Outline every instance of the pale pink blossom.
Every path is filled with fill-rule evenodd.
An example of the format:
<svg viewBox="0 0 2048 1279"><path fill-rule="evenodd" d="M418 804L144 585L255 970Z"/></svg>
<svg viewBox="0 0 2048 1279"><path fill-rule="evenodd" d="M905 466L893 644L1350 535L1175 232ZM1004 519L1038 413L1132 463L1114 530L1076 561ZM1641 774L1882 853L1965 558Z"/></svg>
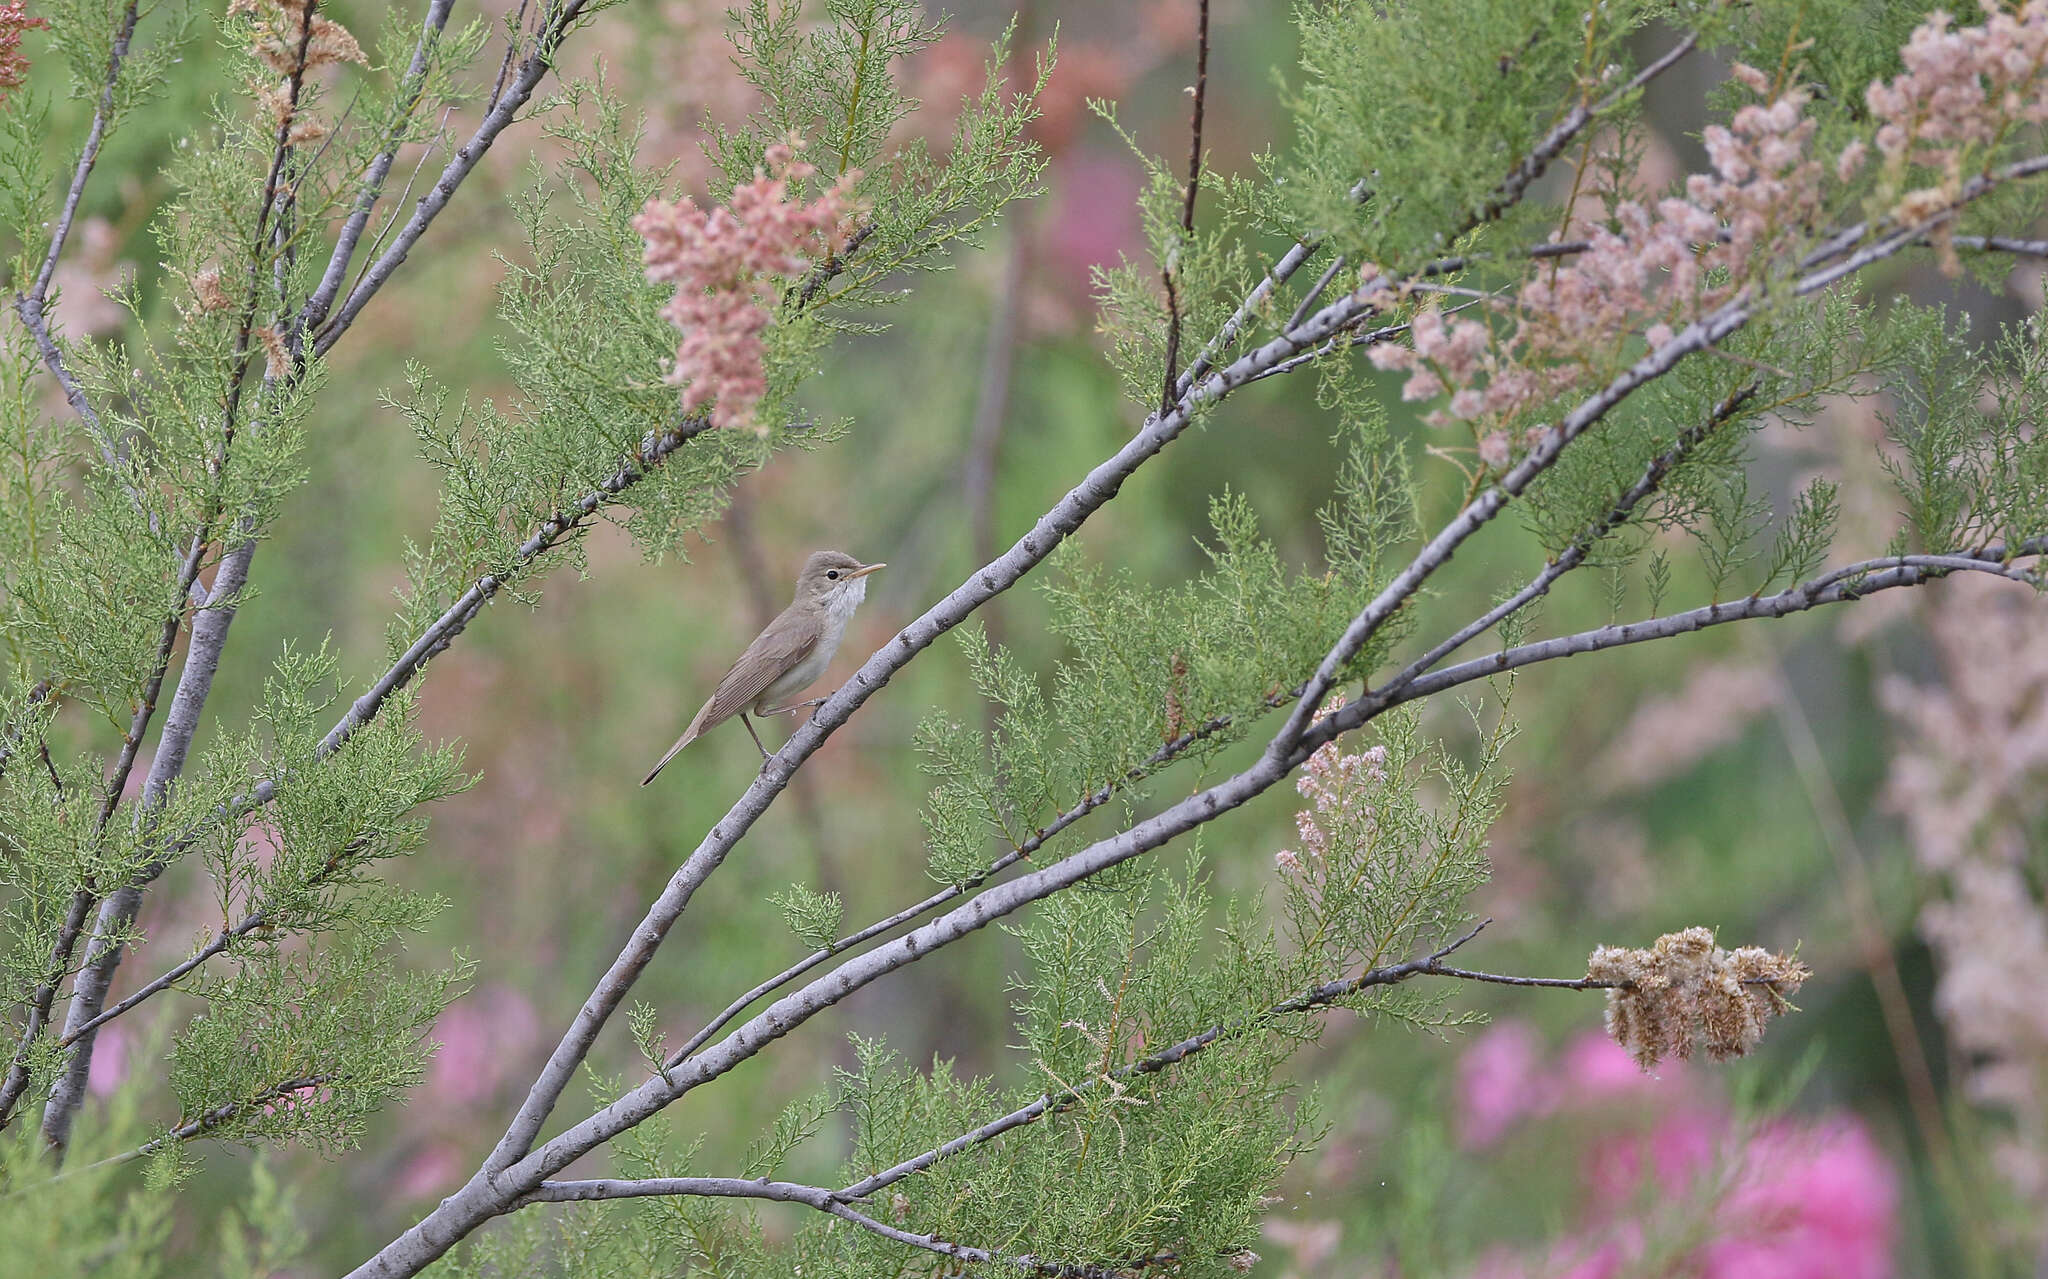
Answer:
<svg viewBox="0 0 2048 1279"><path fill-rule="evenodd" d="M1496 430L1487 433L1478 440L1477 452L1482 464L1499 471L1507 466L1511 457L1511 446L1508 433ZM1478 393L1467 388L1452 398L1450 410L1453 416L1468 417L1477 416L1477 412L1461 412L1460 401L1466 397L1478 398ZM1476 407L1468 403L1467 408Z"/></svg>
<svg viewBox="0 0 2048 1279"><path fill-rule="evenodd" d="M1889 81L1872 81L1864 97L1873 116L1884 123L1877 136L1878 148L1894 166L1909 163L1944 169L1947 179L1957 177L1965 148L1993 143L2015 123L2048 122L2048 101L2039 90L2048 52L2048 0L2029 0L2010 11L1988 4L1983 25L1955 28L1948 12L1934 11L1916 28L1900 55L1904 70Z"/></svg>
<svg viewBox="0 0 2048 1279"><path fill-rule="evenodd" d="M1868 149L1864 141L1859 138L1851 141L1838 155L1835 168L1837 180L1846 184L1860 170L1867 157Z"/></svg>
<svg viewBox="0 0 2048 1279"><path fill-rule="evenodd" d="M1772 706L1779 692L1772 676L1754 663L1735 661L1694 668L1680 688L1669 694L1644 700L1593 763L1592 772L1603 791L1638 790L1682 774L1707 756L1739 740L1753 718Z"/></svg>
<svg viewBox="0 0 2048 1279"><path fill-rule="evenodd" d="M1683 197L1617 200L1611 223L1597 226L1586 236L1587 248L1569 258L1535 263L1513 305L1450 316L1431 304L1413 316L1409 344L1379 343L1369 355L1376 368L1409 372L1402 398L1419 401L1450 392L1448 407L1427 417L1433 425L1484 419L1505 421L1533 412L1618 355L1630 337L1641 331L1653 349L1670 344L1676 329L1743 290L1806 235L1821 211L1824 169L1808 152L1816 124L1805 116L1805 92L1796 89L1737 110L1727 125L1710 125L1702 135L1713 168L1686 179ZM1760 94L1769 91L1762 73L1743 67L1737 76Z"/></svg>
<svg viewBox="0 0 2048 1279"><path fill-rule="evenodd" d="M1762 71L1750 65L1738 61L1731 64L1731 75L1739 82L1760 96L1768 94L1771 89L1770 81Z"/></svg>
<svg viewBox="0 0 2048 1279"><path fill-rule="evenodd" d="M1902 819L1921 871L1933 891L1918 924L1936 960L1935 1008L1963 1066L1962 1091L1972 1102L2003 1114L1991 1154L2017 1193L2033 1203L2040 1221L2048 1206L2048 1003L2039 996L2040 973L2048 970L2048 903L2035 872L2040 824L2048 814L2048 633L2040 628L2036 596L2007 582L1961 578L1947 585L1940 608L1928 614L1939 683L1886 682L1882 699L1900 724L1900 744L1886 784L1886 804Z"/></svg>
<svg viewBox="0 0 2048 1279"><path fill-rule="evenodd" d="M1342 1237L1343 1228L1340 1222L1328 1220L1292 1220L1285 1218L1272 1218L1261 1224L1262 1237L1292 1250L1296 1271L1314 1274L1319 1271L1335 1250Z"/></svg>
<svg viewBox="0 0 2048 1279"><path fill-rule="evenodd" d="M443 1107L488 1102L537 1041L541 1028L538 1016L527 997L510 986L496 985L475 990L450 1005L435 1022L433 1036L440 1044L429 1065L425 1086L428 1097Z"/></svg>
<svg viewBox="0 0 2048 1279"><path fill-rule="evenodd" d="M88 1072L87 1089L92 1095L104 1097L115 1093L127 1078L129 1053L132 1037L125 1024L117 1023L103 1027L96 1035Z"/></svg>

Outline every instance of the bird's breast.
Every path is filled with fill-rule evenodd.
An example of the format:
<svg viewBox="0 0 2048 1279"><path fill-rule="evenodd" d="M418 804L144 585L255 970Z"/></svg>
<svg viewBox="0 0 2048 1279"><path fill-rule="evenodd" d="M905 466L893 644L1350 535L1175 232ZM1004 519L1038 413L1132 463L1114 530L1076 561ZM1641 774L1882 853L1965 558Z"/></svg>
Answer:
<svg viewBox="0 0 2048 1279"><path fill-rule="evenodd" d="M836 654L849 621L865 594L866 579L857 579L826 599L819 638L809 653L784 675L772 682L764 691L756 706L764 710L787 702L822 676Z"/></svg>

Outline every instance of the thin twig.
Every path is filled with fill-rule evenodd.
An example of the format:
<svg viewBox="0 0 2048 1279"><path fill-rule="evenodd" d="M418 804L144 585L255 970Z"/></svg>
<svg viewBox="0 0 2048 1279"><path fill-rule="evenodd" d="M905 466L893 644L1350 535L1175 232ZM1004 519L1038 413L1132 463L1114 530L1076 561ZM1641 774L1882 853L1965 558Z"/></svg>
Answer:
<svg viewBox="0 0 2048 1279"><path fill-rule="evenodd" d="M860 987L1014 911L1159 846L1264 792L1339 732L1354 728L1393 702L1409 700L1448 685L1540 658L1529 652L1512 651L1418 680L1399 698L1356 701L1293 740L1277 736L1256 765L1060 862L986 891L885 948L848 961L783 998L666 1079L652 1079L512 1166L489 1170L514 1184L527 1175L536 1181L654 1113L690 1089L716 1077ZM1963 567L2010 576L2018 572L1987 551L1977 556L1929 557L1941 563L1893 569L1899 580L1879 574L1849 583L1869 566L1840 570L1826 581L1807 584L1802 602L1778 599L1780 613L1892 585L1917 582ZM664 931L693 887L692 864L708 850L699 847L620 960L636 971L650 953L650 925ZM1621 401L1632 385L1622 378L1582 406L1586 424ZM1675 635L1708 622L1680 617L1601 642L1602 646L1648 638L1650 629ZM714 829L711 842L719 857L736 834L725 828L740 814L738 809ZM618 963L597 997L607 1000L623 999L622 968ZM1555 657L1573 651L1571 637L1535 648ZM773 785L786 760L778 756L755 786ZM824 723L849 694L843 687L818 713ZM1767 601L1756 603L1743 615L1774 616ZM1737 606L1715 606L1720 620L1734 620ZM450 1203L450 1212L473 1205ZM793 742L807 744L803 732Z"/></svg>
<svg viewBox="0 0 2048 1279"><path fill-rule="evenodd" d="M258 911L231 928L223 928L193 955L142 986L125 998L67 1032L58 1042L59 1047L68 1047L81 1037L97 1030L101 1025L122 1015L166 989L214 956L227 950L234 940L264 926L268 914Z"/></svg>
<svg viewBox="0 0 2048 1279"><path fill-rule="evenodd" d="M64 249L86 186L93 171L113 115L114 99L121 67L128 53L139 15L139 0L127 0L110 46L110 55L92 121L61 210L51 234L51 241L28 295L40 313Z"/></svg>
<svg viewBox="0 0 2048 1279"><path fill-rule="evenodd" d="M1319 278L1303 296L1283 327L1283 331L1296 327L1312 312L1331 283L1345 265L1346 259L1339 254L1330 264Z"/></svg>
<svg viewBox="0 0 2048 1279"><path fill-rule="evenodd" d="M126 1164L147 1158L168 1146L203 1137L230 1120L250 1110L269 1105L284 1098L331 1082L337 1076L323 1073L287 1080L264 1090L249 1100L224 1103L136 1148L66 1170L42 1181L0 1193L0 1198L10 1198L39 1190L49 1185L99 1169Z"/></svg>
<svg viewBox="0 0 2048 1279"><path fill-rule="evenodd" d="M1352 296L1329 305L1293 333L1281 335L1205 380L1173 413L1152 420L1051 509L1004 554L977 571L940 602L882 647L796 731L675 874L566 1032L490 1162L490 1176L520 1159L598 1033L693 895L823 741L901 667L984 604L1019 581L1118 491L1124 480L1185 430L1198 406L1225 397L1259 372L1329 338L1369 309Z"/></svg>
<svg viewBox="0 0 2048 1279"><path fill-rule="evenodd" d="M1665 345L1647 354L1569 412L1521 461L1460 511L1355 619L1312 676L1287 725L1268 748L1277 761L1290 755L1329 691L1378 631L1466 541L1550 466L1575 439L1642 386L1670 371L1681 359L1711 347L1749 324L1757 305L1746 291L1688 326ZM1896 229L1849 255L1795 279L1787 291L1793 297L1809 296L1905 247L1955 218L1962 207L2006 182L2048 170L2048 156L2037 156L1968 180L1950 205L1914 226ZM1359 291L1370 295L1381 282L1370 282Z"/></svg>
<svg viewBox="0 0 2048 1279"><path fill-rule="evenodd" d="M838 253L830 255L813 268L798 291L796 303L799 310L808 307L831 281L844 270L847 263L866 243L878 229L878 220L871 218L852 233L846 244Z"/></svg>
<svg viewBox="0 0 2048 1279"><path fill-rule="evenodd" d="M451 157L437 182L422 198L390 247L383 252L328 319L313 331L313 353L324 356L407 257L411 249L452 198L456 190L528 100L550 68L554 52L584 8L586 0L566 0L551 21L545 23L510 86L486 114L468 140Z"/></svg>
<svg viewBox="0 0 2048 1279"><path fill-rule="evenodd" d="M708 419L696 417L649 438L602 483L547 520L515 550L507 570L482 575L436 618L351 706L314 747L315 760L328 759L416 677L430 659L445 650L506 584L514 580L539 557L586 527L589 519L613 498L641 481L684 444L710 428ZM279 781L268 778L171 842L171 854L185 850L218 822L234 818L272 802Z"/></svg>
<svg viewBox="0 0 2048 1279"><path fill-rule="evenodd" d="M14 1118L15 1110L29 1083L29 1052L48 1022L57 990L68 969L70 959L97 896L90 887L82 887L75 891L54 942L44 976L31 998L29 1014L11 1060L4 1082L0 1082L0 1129L4 1129Z"/></svg>
<svg viewBox="0 0 2048 1279"><path fill-rule="evenodd" d="M180 569L174 604L166 611L150 676L144 685L107 786L107 791L95 823L95 840L104 833L120 801L153 715L182 624L189 593L203 563L207 543L203 529L194 539ZM73 951L83 932L85 918L99 897L90 881L76 889L54 942L48 966L32 998L28 1017L4 1081L0 1081L0 1129L12 1121L15 1109L28 1084L30 1050L48 1025L58 987L69 970Z"/></svg>
<svg viewBox="0 0 2048 1279"><path fill-rule="evenodd" d="M544 1182L520 1203L602 1201L644 1197L703 1197L738 1198L805 1205L839 1218L890 1241L938 1254L969 1265L1002 1263L1030 1274L1073 1279L1116 1279L1128 1273L1128 1268L1049 1262L1030 1255L1017 1255L950 1242L932 1234L919 1234L888 1225L849 1207L826 1187L761 1179L698 1177L672 1177L637 1179L598 1179Z"/></svg>
<svg viewBox="0 0 2048 1279"><path fill-rule="evenodd" d="M531 0L520 0L519 6L508 25L509 31L507 49L491 93L486 101L486 112L493 110L503 95L504 88L519 47L519 36L523 33L525 20Z"/></svg>
<svg viewBox="0 0 2048 1279"><path fill-rule="evenodd" d="M1176 279L1179 255L1193 246L1194 219L1202 161L1202 139L1207 82L1210 7L1209 0L1198 0L1197 77L1193 86L1188 171L1183 200L1180 237L1161 268L1168 309L1168 329L1163 363L1164 367L1158 410L1160 417L1169 413L1179 396L1177 369L1182 324Z"/></svg>
<svg viewBox="0 0 2048 1279"><path fill-rule="evenodd" d="M1396 984L1421 976L1438 976L1498 984L1580 990L1612 988L1626 983L1592 979L1537 978L1487 973L1444 965L1443 959L1475 938L1492 920L1485 920L1454 940L1417 960L1372 969L1358 976L1318 985L1241 1020L1216 1024L1165 1049L1074 1088L1041 1095L1031 1103L927 1151L838 1190L804 1184L731 1178L685 1177L544 1182L513 1205L660 1196L738 1197L797 1203L836 1213L953 1155L1071 1107L1096 1088L1163 1071L1214 1046L1266 1028L1277 1018L1328 1006L1373 987ZM883 1229L877 1232L899 1242L941 1251L964 1260L991 1260L993 1255L975 1257L945 1248L931 1248L936 1239ZM1001 1258L1048 1273L1092 1273L1069 1264L1056 1269L1034 1257ZM872 1218L847 1218L872 1230Z"/></svg>
<svg viewBox="0 0 2048 1279"><path fill-rule="evenodd" d="M7 766L13 755L19 747L24 726L20 721L5 725L0 734L0 777L4 777ZM49 679L42 679L32 686L24 701L24 710L31 712L51 697L55 687Z"/></svg>
<svg viewBox="0 0 2048 1279"><path fill-rule="evenodd" d="M303 332L323 322L341 288L361 236L381 195L410 119L423 93L428 66L452 10L453 0L430 0L420 36L401 84L397 112L385 142L366 169L354 205L341 230L321 280L300 311L286 339L296 353Z"/></svg>
<svg viewBox="0 0 2048 1279"><path fill-rule="evenodd" d="M1671 446L1651 460L1639 477L1600 518L1588 526L1554 559L1516 593L1429 650L1379 689L1382 694L1395 694L1453 652L1545 594L1558 579L1582 564L1597 544L1627 521L1636 507L1659 489L1669 473L1709 436L1736 415L1760 390L1754 381L1725 397L1704 421L1686 429Z"/></svg>
<svg viewBox="0 0 2048 1279"><path fill-rule="evenodd" d="M243 587L256 542L247 517L240 522L241 540L223 556L205 607L197 612L186 657L135 812L136 830L144 830L180 775L218 669L234 612L232 602ZM159 874L173 855L166 849L102 901L87 959L75 979L65 1019L70 1054L44 1108L41 1131L46 1151L61 1162L76 1112L83 1101L95 1044L94 1033L70 1033L100 1015L125 948L121 939L139 911L144 886ZM275 130L273 153L252 238L247 295L228 372L219 443L210 458L209 475L224 476L235 436L261 288L261 269L266 251L288 241L293 195L283 178L294 149L291 130L303 90L318 0L308 0L298 15L301 24L293 67L286 80L284 110ZM194 557L202 553L211 530L223 515L221 491L215 488L194 537ZM190 561L166 635L171 641L197 571L197 558ZM115 785L101 820L103 826L120 792ZM279 254L272 263L280 274L288 262ZM266 372L261 384L267 391L274 376Z"/></svg>
<svg viewBox="0 0 2048 1279"><path fill-rule="evenodd" d="M970 555L975 562L987 562L996 552L993 515L995 481L1010 393L1029 257L1028 238L1021 228L1012 234L985 341L975 407L967 450L960 469L961 500L968 513ZM992 637L989 642L992 647L999 641Z"/></svg>
<svg viewBox="0 0 2048 1279"><path fill-rule="evenodd" d="M1520 201L1529 188L1582 129L1682 59L1696 45L1697 36L1688 36L1639 72L1629 82L1591 107L1575 106L1476 210L1446 240L1457 241L1482 223L1495 220ZM1213 358L1231 346L1244 326L1273 290L1281 286L1322 247L1320 241L1310 240L1295 244L1249 294L1175 386L1178 394L1183 394L1210 371ZM1526 251L1533 257L1561 256L1584 251L1591 245L1583 240L1535 247ZM1458 269L1479 255L1443 260L1419 272L1426 275ZM1363 179L1349 191L1353 202L1363 202L1371 193Z"/></svg>
<svg viewBox="0 0 2048 1279"><path fill-rule="evenodd" d="M111 123L120 70L128 53L139 14L139 0L128 0L113 34L107 66L95 112L45 254L29 291L15 294L16 312L34 339L43 362L58 383L68 403L86 425L110 470L120 471L119 454L85 392L71 372L49 328L47 316L48 291L65 248L76 214ZM139 511L145 507L139 494L130 489L129 498Z"/></svg>
<svg viewBox="0 0 2048 1279"><path fill-rule="evenodd" d="M1879 907L1865 852L1857 838L1814 729L1781 665L1773 659L1767 661L1774 693L1773 703L1778 724L1842 884L1862 964L1869 976L1901 1075L1915 1125L1951 1196L1957 1194L1962 1183L1929 1060ZM1959 1199L1950 1206L1961 1211L1966 1205Z"/></svg>
<svg viewBox="0 0 2048 1279"><path fill-rule="evenodd" d="M1698 34L1690 33L1597 103L1574 105L1516 168L1486 197L1476 215L1477 222L1491 222L1517 203L1553 161L1589 123L1624 103L1636 92L1677 63L1697 45Z"/></svg>

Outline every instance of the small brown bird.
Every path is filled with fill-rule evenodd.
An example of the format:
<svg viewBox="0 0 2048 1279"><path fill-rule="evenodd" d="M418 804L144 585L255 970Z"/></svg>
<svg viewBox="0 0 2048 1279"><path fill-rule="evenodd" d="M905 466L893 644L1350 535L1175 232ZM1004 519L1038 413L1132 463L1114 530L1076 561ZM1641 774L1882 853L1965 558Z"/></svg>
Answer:
<svg viewBox="0 0 2048 1279"><path fill-rule="evenodd" d="M680 737L642 781L646 786L676 754L706 731L738 714L766 760L769 754L745 713L750 708L758 715L787 713L817 705L823 698L781 707L774 704L803 690L823 674L835 654L851 616L866 595L866 576L886 565L879 563L865 565L840 551L818 551L809 556L798 578L794 599L743 652Z"/></svg>

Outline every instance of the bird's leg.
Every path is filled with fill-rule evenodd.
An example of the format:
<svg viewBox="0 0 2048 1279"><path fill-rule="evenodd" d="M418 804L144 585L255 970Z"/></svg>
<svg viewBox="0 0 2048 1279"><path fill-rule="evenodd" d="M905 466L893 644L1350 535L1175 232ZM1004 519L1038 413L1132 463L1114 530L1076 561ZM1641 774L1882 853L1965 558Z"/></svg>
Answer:
<svg viewBox="0 0 2048 1279"><path fill-rule="evenodd" d="M822 697L758 712L764 715L774 715L789 714L802 709L813 708L822 704L829 699Z"/></svg>
<svg viewBox="0 0 2048 1279"><path fill-rule="evenodd" d="M745 712L741 711L739 716L756 744L761 753L764 762L770 758L770 754L765 747Z"/></svg>

